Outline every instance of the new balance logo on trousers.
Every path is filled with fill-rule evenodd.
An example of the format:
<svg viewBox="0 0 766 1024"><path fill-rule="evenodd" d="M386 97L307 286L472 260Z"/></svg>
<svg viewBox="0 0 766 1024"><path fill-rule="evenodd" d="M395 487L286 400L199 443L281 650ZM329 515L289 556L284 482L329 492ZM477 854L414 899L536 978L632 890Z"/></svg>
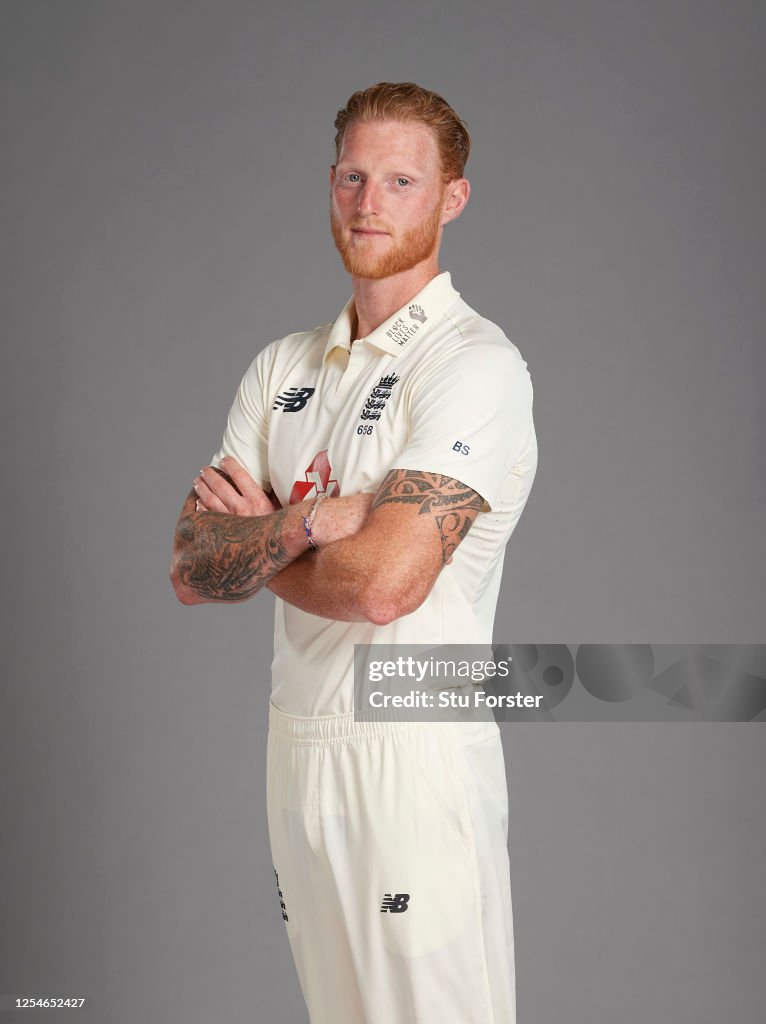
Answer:
<svg viewBox="0 0 766 1024"><path fill-rule="evenodd" d="M408 910L408 904L411 897L409 893L385 893L380 908L380 912L402 913ZM275 867L274 872L277 881L278 891L283 919L289 921L282 892L279 886L279 877Z"/></svg>
<svg viewBox="0 0 766 1024"><path fill-rule="evenodd" d="M282 891L279 885L279 877L276 868L274 868L274 873L276 878L283 920L286 922L289 920L286 909L286 905L284 900Z"/></svg>
<svg viewBox="0 0 766 1024"><path fill-rule="evenodd" d="M391 893L385 893L381 906L380 912L402 913L408 909L408 903L410 899L410 894L404 893L397 893L392 895Z"/></svg>

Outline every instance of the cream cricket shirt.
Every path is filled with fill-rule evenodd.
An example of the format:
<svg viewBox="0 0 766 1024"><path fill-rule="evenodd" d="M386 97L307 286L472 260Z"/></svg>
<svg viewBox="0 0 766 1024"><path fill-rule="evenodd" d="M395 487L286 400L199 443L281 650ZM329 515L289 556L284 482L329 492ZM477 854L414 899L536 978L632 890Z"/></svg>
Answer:
<svg viewBox="0 0 766 1024"><path fill-rule="evenodd" d="M527 500L537 465L537 447L532 414L532 387L525 360L499 328L467 306L444 271L365 339L351 339L355 315L352 298L334 323L276 340L260 352L247 370L230 411L223 442L211 464L227 453L237 459L266 490L272 488L283 506L326 492L329 496L376 490L390 469L419 470L453 476L483 496L485 506L420 609L383 626L335 621L306 613L277 598L272 673L272 702L291 714L313 716L353 711L353 644L380 643L490 643L506 544Z"/></svg>

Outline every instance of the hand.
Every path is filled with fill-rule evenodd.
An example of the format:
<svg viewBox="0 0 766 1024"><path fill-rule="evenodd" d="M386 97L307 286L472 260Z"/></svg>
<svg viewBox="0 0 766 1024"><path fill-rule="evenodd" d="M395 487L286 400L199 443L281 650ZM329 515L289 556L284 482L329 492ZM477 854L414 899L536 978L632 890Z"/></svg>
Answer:
<svg viewBox="0 0 766 1024"><path fill-rule="evenodd" d="M195 479L193 485L197 496L196 511L204 511L224 513L242 516L263 516L276 511L281 507L275 498L266 494L242 465L234 457L226 456L221 459L221 467L206 466Z"/></svg>

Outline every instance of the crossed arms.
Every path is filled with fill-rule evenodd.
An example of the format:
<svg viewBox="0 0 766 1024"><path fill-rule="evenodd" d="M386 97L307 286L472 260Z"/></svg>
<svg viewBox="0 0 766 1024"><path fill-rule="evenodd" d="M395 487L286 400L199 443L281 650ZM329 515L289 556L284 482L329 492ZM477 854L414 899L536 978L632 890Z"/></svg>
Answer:
<svg viewBox="0 0 766 1024"><path fill-rule="evenodd" d="M312 532L319 550L308 552L303 520L313 505L311 500L280 509L237 461L229 457L222 462L223 475L210 466L202 471L184 505L176 527L170 575L176 594L183 604L244 601L266 586L279 597L305 611L327 618L345 621L369 621L381 626L413 611L425 600L440 572L471 527L482 505L482 497L456 479L433 473L392 468L376 493L324 499L317 509Z"/></svg>

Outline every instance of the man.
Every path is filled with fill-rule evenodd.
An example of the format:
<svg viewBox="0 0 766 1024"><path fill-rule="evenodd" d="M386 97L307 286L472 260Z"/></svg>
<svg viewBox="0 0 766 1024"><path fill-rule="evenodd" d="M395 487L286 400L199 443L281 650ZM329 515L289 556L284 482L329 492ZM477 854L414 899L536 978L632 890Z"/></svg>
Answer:
<svg viewBox="0 0 766 1024"><path fill-rule="evenodd" d="M468 307L437 263L443 228L464 209L471 189L463 174L471 143L464 125L443 98L411 83L382 83L353 95L336 120L336 162L330 169L332 235L353 283L353 296L333 324L276 340L258 354L241 382L219 452L195 480L177 525L171 577L181 602L241 601L267 586L277 597L267 760L269 830L282 911L312 1024L514 1024L515 976L507 839L507 794L501 741L495 721L458 724L355 720L353 709L354 644L490 644L505 545L526 501L537 466L531 384L523 358L501 330Z"/></svg>

